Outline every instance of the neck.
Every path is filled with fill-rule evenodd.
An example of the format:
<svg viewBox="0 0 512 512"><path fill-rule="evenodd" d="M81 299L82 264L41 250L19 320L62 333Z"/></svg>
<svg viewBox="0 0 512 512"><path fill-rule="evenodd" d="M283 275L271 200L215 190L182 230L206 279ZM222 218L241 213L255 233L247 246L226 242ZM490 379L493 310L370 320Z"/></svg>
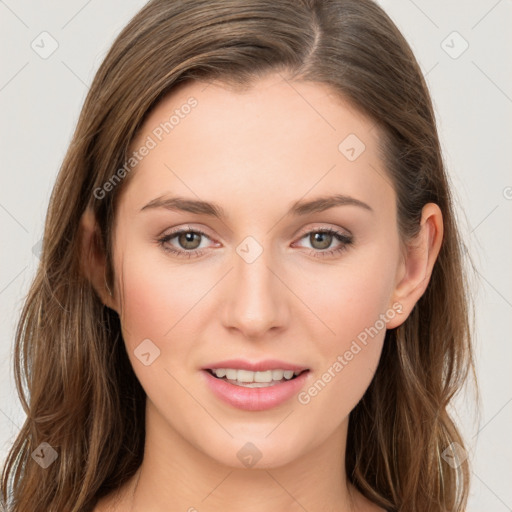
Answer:
<svg viewBox="0 0 512 512"><path fill-rule="evenodd" d="M134 512L167 512L170 506L175 510L191 512L220 512L239 511L252 512L261 511L264 506L267 512L302 511L314 512L327 510L348 512L356 509L353 486L347 485L344 462L348 420L343 423L330 438L300 454L292 461L278 467L264 467L264 456L254 467L248 468L231 467L220 463L198 449L171 427L148 400L146 415L146 434L144 460L141 466L129 483L126 493L129 508Z"/></svg>

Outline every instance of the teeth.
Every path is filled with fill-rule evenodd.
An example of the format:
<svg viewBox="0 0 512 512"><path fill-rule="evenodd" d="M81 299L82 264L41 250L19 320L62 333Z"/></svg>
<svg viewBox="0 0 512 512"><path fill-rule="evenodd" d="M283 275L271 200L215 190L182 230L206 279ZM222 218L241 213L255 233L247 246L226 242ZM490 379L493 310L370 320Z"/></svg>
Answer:
<svg viewBox="0 0 512 512"><path fill-rule="evenodd" d="M245 370L237 370L237 374L236 379L240 382L247 383L254 382L256 374L253 372ZM263 381L258 381L261 382Z"/></svg>
<svg viewBox="0 0 512 512"><path fill-rule="evenodd" d="M284 370L283 370L275 369L277 370L272 370L272 379L275 380L282 380L284 375Z"/></svg>
<svg viewBox="0 0 512 512"><path fill-rule="evenodd" d="M217 377L221 378L225 376L226 376L226 369L216 369L218 370L213 370L213 371Z"/></svg>
<svg viewBox="0 0 512 512"><path fill-rule="evenodd" d="M237 370L235 369L226 369L224 370L226 373L226 378L229 380L237 380Z"/></svg>
<svg viewBox="0 0 512 512"><path fill-rule="evenodd" d="M280 381L284 378L286 380L290 380L295 375L299 375L300 371L285 370L279 369L253 372L253 371L238 369L220 368L211 370L219 379L224 377L228 380L235 381L242 383L270 383L274 381Z"/></svg>
<svg viewBox="0 0 512 512"><path fill-rule="evenodd" d="M273 380L273 375L273 374L272 370L268 370L266 371L254 372L254 377L253 380L249 380L248 382L252 382L251 381L259 383L267 383ZM253 373L253 372L245 372L248 373ZM278 379L274 379L275 380L280 380Z"/></svg>

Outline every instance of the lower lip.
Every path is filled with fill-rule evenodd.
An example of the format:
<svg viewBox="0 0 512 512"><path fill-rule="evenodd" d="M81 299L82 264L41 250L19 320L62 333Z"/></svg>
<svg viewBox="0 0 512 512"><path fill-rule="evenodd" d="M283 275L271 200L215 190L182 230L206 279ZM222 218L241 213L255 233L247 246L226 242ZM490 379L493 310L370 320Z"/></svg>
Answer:
<svg viewBox="0 0 512 512"><path fill-rule="evenodd" d="M288 400L294 395L300 391L306 381L309 371L305 371L295 378L288 381L284 380L278 384L266 387L252 388L234 385L224 380L215 377L207 371L203 370L208 385L214 394L219 398L230 405L239 409L250 411L260 411L269 409L279 406Z"/></svg>

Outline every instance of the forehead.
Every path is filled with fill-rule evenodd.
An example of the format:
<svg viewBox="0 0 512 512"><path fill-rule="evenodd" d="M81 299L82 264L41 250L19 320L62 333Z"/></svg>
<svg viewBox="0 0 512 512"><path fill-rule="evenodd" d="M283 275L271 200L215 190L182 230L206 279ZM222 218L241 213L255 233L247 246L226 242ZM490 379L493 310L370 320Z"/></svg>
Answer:
<svg viewBox="0 0 512 512"><path fill-rule="evenodd" d="M216 82L194 81L179 85L151 111L131 145L130 152L151 145L134 169L129 189L140 198L149 199L166 192L175 192L205 198L215 195L219 200L234 204L234 198L241 195L258 204L271 203L273 199L289 202L309 194L317 195L332 192L371 197L378 202L380 196L393 194L388 180L378 151L378 132L373 122L355 109L327 85L314 82L292 82L277 74L259 80L244 90Z"/></svg>

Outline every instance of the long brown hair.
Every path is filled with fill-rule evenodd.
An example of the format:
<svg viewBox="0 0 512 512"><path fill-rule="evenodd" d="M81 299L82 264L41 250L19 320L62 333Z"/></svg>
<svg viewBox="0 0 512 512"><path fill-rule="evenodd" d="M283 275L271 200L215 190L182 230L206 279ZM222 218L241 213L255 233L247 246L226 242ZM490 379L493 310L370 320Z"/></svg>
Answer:
<svg viewBox="0 0 512 512"><path fill-rule="evenodd" d="M350 415L346 460L347 477L369 499L391 512L463 511L468 497L469 468L463 456L455 469L443 459L445 452L465 445L446 407L474 368L470 332L470 312L463 253L428 89L410 47L388 16L370 0L152 0L134 17L117 38L94 78L50 199L40 264L22 311L15 339L15 382L27 417L7 458L2 475L2 498L12 512L91 512L99 498L124 484L143 462L145 394L132 369L122 340L119 316L102 303L81 269L82 247L79 227L82 214L90 207L98 221L97 246L106 254L109 285L115 279L111 259L112 232L117 200L128 179L122 180L106 194L95 194L129 159L129 146L150 110L170 91L191 79L215 80L244 89L269 72L282 72L292 79L325 83L374 121L380 132L385 165L397 194L398 220L401 238L406 241L418 231L422 207L430 201L439 204L444 218L444 240L427 289L403 325L387 332L380 363L370 387ZM32 454L45 442L58 454L57 461L43 469Z"/></svg>

